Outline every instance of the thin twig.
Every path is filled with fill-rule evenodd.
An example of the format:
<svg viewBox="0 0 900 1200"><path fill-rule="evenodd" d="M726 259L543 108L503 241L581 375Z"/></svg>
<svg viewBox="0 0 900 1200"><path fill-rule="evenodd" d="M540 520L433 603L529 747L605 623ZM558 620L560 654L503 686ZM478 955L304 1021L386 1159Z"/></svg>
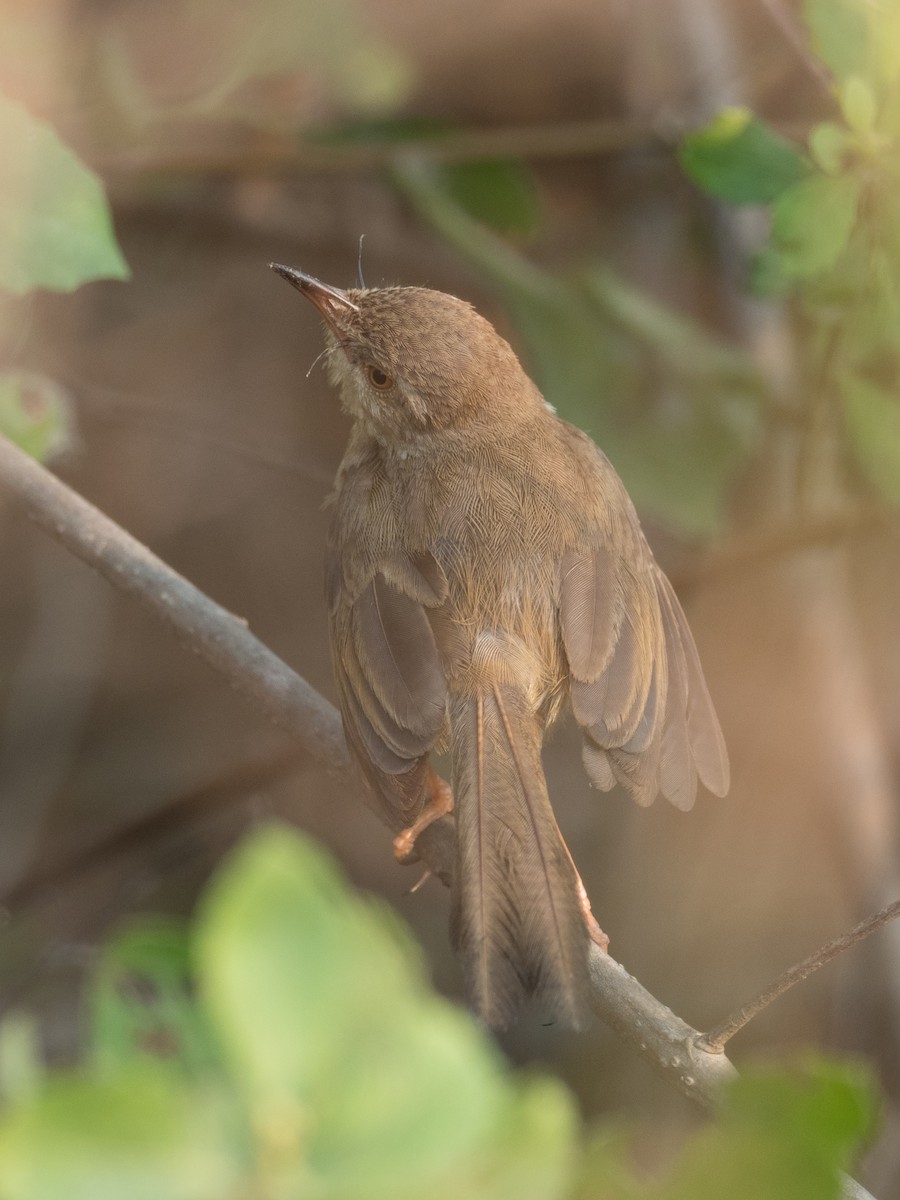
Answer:
<svg viewBox="0 0 900 1200"><path fill-rule="evenodd" d="M861 922L848 933L832 940L790 968L747 1003L731 1014L722 1022L701 1037L700 1042L704 1049L720 1053L729 1039L778 997L858 942L869 936L900 914L900 899Z"/></svg>
<svg viewBox="0 0 900 1200"><path fill-rule="evenodd" d="M808 39L793 13L789 12L780 0L761 0L763 6L782 33L812 77L831 94L832 88L832 78L827 68L811 51Z"/></svg>
<svg viewBox="0 0 900 1200"><path fill-rule="evenodd" d="M337 710L252 635L246 626L195 588L104 515L0 435L0 492L5 491L39 526L171 628L187 646L223 674L235 688L255 701L279 726L294 735L313 760L330 770L363 798L366 791L352 771ZM724 1084L736 1073L725 1053L704 1047L701 1033L677 1017L606 953L591 946L592 1007L598 1016L683 1094L706 1110L717 1106ZM453 869L453 819L446 816L429 828L417 841L416 849L425 865L446 881ZM844 1200L873 1200L854 1180L843 1179Z"/></svg>

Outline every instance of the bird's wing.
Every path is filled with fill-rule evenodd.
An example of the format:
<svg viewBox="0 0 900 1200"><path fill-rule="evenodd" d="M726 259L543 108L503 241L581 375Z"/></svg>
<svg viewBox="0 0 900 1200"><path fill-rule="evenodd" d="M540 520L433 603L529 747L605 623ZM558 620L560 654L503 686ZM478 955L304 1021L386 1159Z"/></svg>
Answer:
<svg viewBox="0 0 900 1200"><path fill-rule="evenodd" d="M611 514L586 532L583 545L564 554L560 563L559 614L562 639L569 667L571 704L584 733L583 763L594 785L607 791L620 782L638 803L646 806L660 793L681 809L689 809L695 801L698 777L713 794L724 795L729 787L728 759L718 721L706 685L691 631L670 583L654 561L620 481L598 451L597 470L603 473L602 490L615 501L606 511Z"/></svg>
<svg viewBox="0 0 900 1200"><path fill-rule="evenodd" d="M434 638L425 609L440 604L446 584L435 561L429 557L392 563L390 567L375 572L362 586L349 591L341 583L340 564L332 557L327 564L332 656L347 741L383 807L383 816L397 830L414 821L423 801L427 754L442 730L446 717L447 686Z"/></svg>

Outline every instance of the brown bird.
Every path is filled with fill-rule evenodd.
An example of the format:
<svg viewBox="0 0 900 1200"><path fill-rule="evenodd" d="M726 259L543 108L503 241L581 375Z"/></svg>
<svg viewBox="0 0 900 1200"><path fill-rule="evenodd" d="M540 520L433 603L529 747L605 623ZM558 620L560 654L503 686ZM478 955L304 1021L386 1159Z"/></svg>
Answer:
<svg viewBox="0 0 900 1200"><path fill-rule="evenodd" d="M405 852L428 821L447 809L448 789L429 767L429 754L449 750L457 837L452 926L471 1003L487 1024L504 1028L533 993L553 1017L577 1026L584 1019L588 989L589 906L554 817L541 764L542 736L567 701L583 731L583 762L591 782L605 792L619 783L643 806L660 793L682 810L693 806L699 778L717 796L728 791L728 758L689 628L671 586L653 558L623 484L604 455L586 435L555 415L506 342L468 303L437 291L410 287L340 290L286 266L271 266L316 305L325 322L328 372L354 425L336 481L326 575L331 647L347 740L391 822L411 827L396 843Z"/></svg>

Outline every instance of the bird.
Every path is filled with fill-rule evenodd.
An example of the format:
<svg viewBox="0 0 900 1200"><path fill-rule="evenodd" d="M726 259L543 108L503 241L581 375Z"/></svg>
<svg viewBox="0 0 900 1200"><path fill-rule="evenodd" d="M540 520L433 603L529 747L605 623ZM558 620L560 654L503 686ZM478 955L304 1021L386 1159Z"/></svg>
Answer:
<svg viewBox="0 0 900 1200"><path fill-rule="evenodd" d="M414 855L415 839L429 822L453 808L456 843L451 893L451 930L470 1005L486 1025L502 1031L532 998L550 1021L583 1029L590 1004L590 940L605 943L555 819L540 758L545 732L568 706L582 732L582 761L592 786L606 792L618 784L641 806L660 795L684 811L693 806L699 782L718 797L729 791L728 755L691 632L671 584L654 559L624 485L605 455L585 433L557 416L502 335L465 300L429 288L406 286L340 289L290 266L272 263L271 268L310 300L324 320L326 370L352 426L334 484L325 569L330 648L346 739L389 824L405 830L394 842L399 858ZM450 784L435 773L432 758L449 754Z"/></svg>

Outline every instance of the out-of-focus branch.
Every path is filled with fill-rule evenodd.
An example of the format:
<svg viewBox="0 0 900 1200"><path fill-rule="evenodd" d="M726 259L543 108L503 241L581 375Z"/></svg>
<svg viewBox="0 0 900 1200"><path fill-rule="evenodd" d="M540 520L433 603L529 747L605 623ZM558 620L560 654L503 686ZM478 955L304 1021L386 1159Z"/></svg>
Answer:
<svg viewBox="0 0 900 1200"><path fill-rule="evenodd" d="M128 186L144 174L201 177L294 175L298 170L351 171L391 168L401 160L414 159L429 163L457 163L514 158L537 161L565 158L582 158L643 149L671 152L690 127L689 122L659 122L600 118L580 121L456 129L420 136L351 140L312 134L298 138L294 130L281 135L255 129L252 138L225 140L215 126L188 129L187 135L178 136L178 128L157 130L157 136L137 148L91 163L102 175L117 185ZM807 121L776 122L779 132L803 142L810 131Z"/></svg>
<svg viewBox="0 0 900 1200"><path fill-rule="evenodd" d="M310 756L362 794L364 790L351 768L337 710L253 636L242 622L199 591L116 524L4 438L0 436L0 488L44 530L174 631L181 641L227 678L234 688L258 703L271 719L297 739ZM705 1109L715 1107L723 1084L736 1073L724 1052L706 1049L701 1033L676 1016L605 952L591 946L592 1006L597 1015L680 1091ZM444 817L417 840L416 847L423 862L436 874L446 879L452 872L452 824ZM852 1180L845 1180L844 1197L863 1200L869 1195Z"/></svg>
<svg viewBox="0 0 900 1200"><path fill-rule="evenodd" d="M814 79L830 93L832 86L831 77L826 67L811 51L808 37L796 16L781 0L761 0L762 5L796 53L800 61Z"/></svg>
<svg viewBox="0 0 900 1200"><path fill-rule="evenodd" d="M0 490L8 492L36 524L174 631L181 642L224 675L235 689L257 702L274 722L292 735L316 760L341 773L351 770L337 710L248 631L246 624L203 594L115 523L6 439L0 436Z"/></svg>
<svg viewBox="0 0 900 1200"><path fill-rule="evenodd" d="M729 541L722 542L713 550L670 573L670 578L678 591L737 571L743 571L812 547L834 546L877 535L900 533L900 523L896 514L883 505L858 505L833 514L800 518L790 523L775 524L735 536Z"/></svg>

